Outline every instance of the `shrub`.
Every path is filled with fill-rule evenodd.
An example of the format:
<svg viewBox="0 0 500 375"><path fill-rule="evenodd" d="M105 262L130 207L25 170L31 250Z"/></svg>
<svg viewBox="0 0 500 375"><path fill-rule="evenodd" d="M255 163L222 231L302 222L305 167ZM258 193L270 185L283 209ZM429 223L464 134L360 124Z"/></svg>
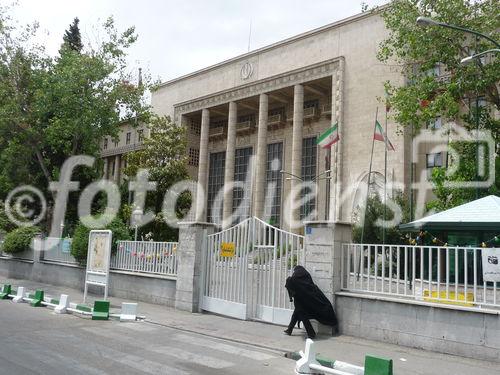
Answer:
<svg viewBox="0 0 500 375"><path fill-rule="evenodd" d="M22 252L30 248L31 242L35 235L41 233L40 228L36 227L20 227L8 233L5 237L3 248L3 252L13 254Z"/></svg>
<svg viewBox="0 0 500 375"><path fill-rule="evenodd" d="M87 255L89 234L91 229L86 226L80 221L76 227L73 236L71 248L71 253L80 264L85 264L87 259ZM117 249L117 242L119 241L132 239L129 229L120 218L116 218L109 224L102 228L93 228L96 229L107 229L112 231L112 253L115 253Z"/></svg>

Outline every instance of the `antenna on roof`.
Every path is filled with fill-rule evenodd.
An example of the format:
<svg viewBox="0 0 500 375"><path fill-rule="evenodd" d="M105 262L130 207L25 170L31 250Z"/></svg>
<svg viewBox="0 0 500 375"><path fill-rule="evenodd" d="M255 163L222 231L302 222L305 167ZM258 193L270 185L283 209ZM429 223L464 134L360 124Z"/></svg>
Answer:
<svg viewBox="0 0 500 375"><path fill-rule="evenodd" d="M250 52L251 39L252 27L252 18L250 21L249 35L248 40L248 52Z"/></svg>

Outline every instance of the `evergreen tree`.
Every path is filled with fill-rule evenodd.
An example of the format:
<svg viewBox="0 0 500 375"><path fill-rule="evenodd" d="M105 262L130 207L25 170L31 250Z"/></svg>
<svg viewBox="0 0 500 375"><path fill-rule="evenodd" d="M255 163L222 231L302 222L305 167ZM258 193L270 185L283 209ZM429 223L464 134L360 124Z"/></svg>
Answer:
<svg viewBox="0 0 500 375"><path fill-rule="evenodd" d="M83 47L81 36L78 24L79 24L79 18L75 17L72 24L70 24L69 29L65 31L65 35L63 37L64 42L63 46L66 46L75 51L80 53Z"/></svg>

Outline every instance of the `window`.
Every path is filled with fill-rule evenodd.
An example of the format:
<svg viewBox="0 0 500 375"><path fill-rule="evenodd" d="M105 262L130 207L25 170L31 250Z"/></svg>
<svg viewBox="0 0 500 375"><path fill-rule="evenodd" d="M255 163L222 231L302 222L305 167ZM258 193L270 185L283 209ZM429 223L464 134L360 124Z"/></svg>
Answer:
<svg viewBox="0 0 500 375"><path fill-rule="evenodd" d="M237 122L240 123L251 122L249 123L255 124L255 114L249 114L251 115L238 116Z"/></svg>
<svg viewBox="0 0 500 375"><path fill-rule="evenodd" d="M200 135L201 133L201 124L192 119L190 121L190 129L192 134L196 135Z"/></svg>
<svg viewBox="0 0 500 375"><path fill-rule="evenodd" d="M250 189L251 183L251 176L247 176L251 170L250 162L252 154L252 147L247 147L249 148L237 149L235 152L234 179L234 183L240 182L244 183L245 188L237 187L233 188L233 210L239 209L237 219L236 217L236 222L246 219L250 216L250 201L251 193Z"/></svg>
<svg viewBox="0 0 500 375"><path fill-rule="evenodd" d="M104 139L103 149L106 150L108 147L108 139L107 137L105 138Z"/></svg>
<svg viewBox="0 0 500 375"><path fill-rule="evenodd" d="M305 101L304 104L304 109L314 108L318 108L319 104L319 100L315 99L317 100L313 100Z"/></svg>
<svg viewBox="0 0 500 375"><path fill-rule="evenodd" d="M210 123L210 128L215 129L213 128L218 128L227 126L228 122L227 120L217 120L219 121L214 121Z"/></svg>
<svg viewBox="0 0 500 375"><path fill-rule="evenodd" d="M222 218L223 200L223 194L218 194L220 190L224 188L225 162L225 152L219 152L210 154L209 167L208 189L207 194L207 221L213 223L220 224ZM214 206L220 206L220 212L213 212ZM220 200L216 200L217 197Z"/></svg>
<svg viewBox="0 0 500 375"><path fill-rule="evenodd" d="M115 176L115 160L112 161L111 175L114 176Z"/></svg>
<svg viewBox="0 0 500 375"><path fill-rule="evenodd" d="M267 155L266 178L264 217L269 219L269 224L280 227L281 225L281 214L282 192L282 173L279 172L283 169L283 143L276 143L267 145ZM267 190L271 188L271 193Z"/></svg>
<svg viewBox="0 0 500 375"><path fill-rule="evenodd" d="M428 168L441 167L443 166L443 160L442 153L434 153L432 154L427 154L426 157L426 167Z"/></svg>
<svg viewBox="0 0 500 375"><path fill-rule="evenodd" d="M302 176L303 181L312 181L316 177L317 159L317 152L316 137L312 137L303 140L302 151L303 152L302 159ZM316 199L312 199L303 204L301 208L300 215L301 220L307 217L311 213L315 210ZM310 188L304 188L301 193L301 195L303 198L306 194L311 193Z"/></svg>
<svg viewBox="0 0 500 375"><path fill-rule="evenodd" d="M118 147L119 143L119 139L118 139L114 141L114 147Z"/></svg>
<svg viewBox="0 0 500 375"><path fill-rule="evenodd" d="M189 150L188 165L195 166L196 168L199 164L199 149L191 148Z"/></svg>
<svg viewBox="0 0 500 375"><path fill-rule="evenodd" d="M268 114L269 117L279 115L283 116L282 117L283 120L285 116L285 107L278 107L280 108L276 108L269 111Z"/></svg>
<svg viewBox="0 0 500 375"><path fill-rule="evenodd" d="M127 132L126 137L126 145L129 145L131 141L131 132Z"/></svg>
<svg viewBox="0 0 500 375"><path fill-rule="evenodd" d="M144 141L144 131L145 130L141 129L137 131L138 137L138 142L141 143Z"/></svg>
<svg viewBox="0 0 500 375"><path fill-rule="evenodd" d="M428 122L427 125L427 129L436 130L441 129L442 127L442 121L441 117L438 117L433 120Z"/></svg>

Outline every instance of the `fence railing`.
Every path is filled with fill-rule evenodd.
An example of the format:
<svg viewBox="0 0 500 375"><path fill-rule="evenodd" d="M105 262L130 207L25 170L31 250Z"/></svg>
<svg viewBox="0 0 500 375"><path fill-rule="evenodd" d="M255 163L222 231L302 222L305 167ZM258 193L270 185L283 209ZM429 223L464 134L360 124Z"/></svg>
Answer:
<svg viewBox="0 0 500 375"><path fill-rule="evenodd" d="M56 238L48 237L43 239L42 244L43 244L42 259L48 261L71 264L79 264L76 260L71 254L71 248L72 238Z"/></svg>
<svg viewBox="0 0 500 375"><path fill-rule="evenodd" d="M177 276L177 251L178 242L126 241L119 241L116 254L112 255L110 269L121 270L142 273L157 274L169 276Z"/></svg>
<svg viewBox="0 0 500 375"><path fill-rule="evenodd" d="M500 283L484 281L482 269L482 248L418 246L356 244L344 244L342 250L342 290L372 294L380 294L409 299L471 307L477 307L500 308Z"/></svg>

